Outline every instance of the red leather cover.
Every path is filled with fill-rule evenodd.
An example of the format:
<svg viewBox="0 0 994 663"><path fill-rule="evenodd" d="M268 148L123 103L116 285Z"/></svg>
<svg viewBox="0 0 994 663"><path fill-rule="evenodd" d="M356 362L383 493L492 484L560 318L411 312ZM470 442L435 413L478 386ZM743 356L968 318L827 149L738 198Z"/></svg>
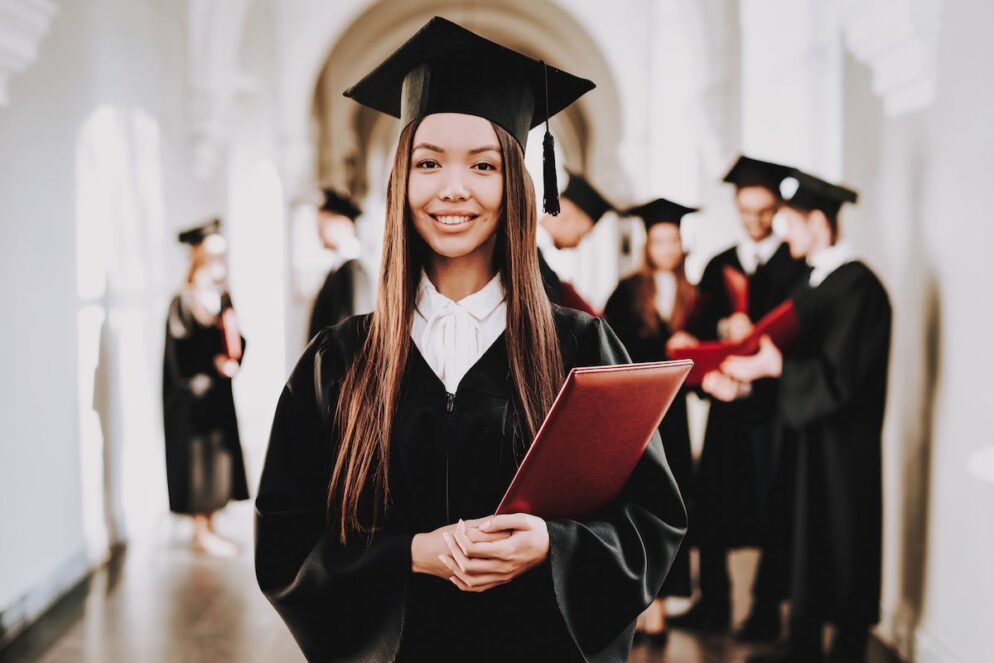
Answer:
<svg viewBox="0 0 994 663"><path fill-rule="evenodd" d="M787 346L796 338L799 324L792 301L788 299L765 316L755 325L751 334L740 342L723 341L703 342L691 347L673 348L669 355L674 359L689 359L695 363L686 380L688 385L699 385L706 373L717 369L726 358L733 355L751 355L758 351L760 338L765 335L769 336L776 346L783 348Z"/></svg>
<svg viewBox="0 0 994 663"><path fill-rule="evenodd" d="M597 367L573 368L501 502L495 514L528 513L544 518L584 519L606 506L618 496L636 466L692 366L690 360Z"/></svg>
<svg viewBox="0 0 994 663"><path fill-rule="evenodd" d="M229 358L237 361L241 359L242 355L242 344L234 309L229 307L223 310L220 316L219 325L221 329L225 353Z"/></svg>
<svg viewBox="0 0 994 663"><path fill-rule="evenodd" d="M723 273L727 295L733 312L738 312L748 314L749 308L748 302L749 286L748 277L740 271L726 264L723 268Z"/></svg>

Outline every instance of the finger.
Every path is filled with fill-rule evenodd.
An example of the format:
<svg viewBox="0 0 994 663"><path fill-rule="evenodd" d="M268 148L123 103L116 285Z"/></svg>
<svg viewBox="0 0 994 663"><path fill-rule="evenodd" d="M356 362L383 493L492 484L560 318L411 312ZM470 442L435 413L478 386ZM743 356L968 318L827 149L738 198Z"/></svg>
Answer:
<svg viewBox="0 0 994 663"><path fill-rule="evenodd" d="M500 560L506 560L510 559L514 552L514 546L509 541L510 536L505 536L500 540L492 542L475 542L470 549L470 557Z"/></svg>
<svg viewBox="0 0 994 663"><path fill-rule="evenodd" d="M477 593L485 591L506 583L513 579L513 576L492 576L490 580L486 582L477 581L470 583L456 575L452 575L449 579L452 583L462 591L467 592L472 592Z"/></svg>
<svg viewBox="0 0 994 663"><path fill-rule="evenodd" d="M510 566L502 567L499 572L479 573L479 574L468 572L458 567L452 559L445 555L438 555L439 559L451 572L453 577L457 578L464 586L471 588L477 588L483 586L506 582L513 578L516 573Z"/></svg>
<svg viewBox="0 0 994 663"><path fill-rule="evenodd" d="M468 560L457 543L455 541L452 535L446 532L443 532L443 537L450 551L452 557L459 567L464 573L467 569Z"/></svg>
<svg viewBox="0 0 994 663"><path fill-rule="evenodd" d="M476 527L469 527L467 530L467 536L472 543L493 542L504 540L510 536L510 532L505 531L483 532Z"/></svg>
<svg viewBox="0 0 994 663"><path fill-rule="evenodd" d="M464 522L460 520L455 530L454 535L456 542L466 557L474 557L470 550L473 545L466 533L466 527Z"/></svg>
<svg viewBox="0 0 994 663"><path fill-rule="evenodd" d="M486 585L476 586L475 587L467 585L456 577L452 575L449 579L454 585L462 591L466 592L479 593L487 591L495 587L505 583L503 582Z"/></svg>
<svg viewBox="0 0 994 663"><path fill-rule="evenodd" d="M496 515L480 528L484 532L499 530L507 530L530 529L532 516L528 514L517 513L515 514L508 514Z"/></svg>

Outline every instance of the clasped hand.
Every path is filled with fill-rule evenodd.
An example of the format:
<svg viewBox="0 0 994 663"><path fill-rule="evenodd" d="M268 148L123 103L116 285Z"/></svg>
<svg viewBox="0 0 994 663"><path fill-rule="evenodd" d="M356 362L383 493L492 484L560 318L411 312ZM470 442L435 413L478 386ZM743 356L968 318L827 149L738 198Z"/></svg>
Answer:
<svg viewBox="0 0 994 663"><path fill-rule="evenodd" d="M462 591L481 592L506 583L547 559L549 551L549 536L546 522L540 518L526 514L507 514L482 519L463 521L426 533L416 535L412 543L412 567L415 572L431 574L448 580Z"/></svg>

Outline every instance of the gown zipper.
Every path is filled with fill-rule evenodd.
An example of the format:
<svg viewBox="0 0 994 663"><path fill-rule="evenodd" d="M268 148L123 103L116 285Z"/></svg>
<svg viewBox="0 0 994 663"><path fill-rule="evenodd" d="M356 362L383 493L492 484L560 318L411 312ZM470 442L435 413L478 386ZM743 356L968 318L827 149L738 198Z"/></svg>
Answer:
<svg viewBox="0 0 994 663"><path fill-rule="evenodd" d="M446 524L451 523L449 488L449 450L447 444L451 441L447 441L445 449L445 500ZM448 421L447 431L451 434L452 430L452 414L454 410L455 394L446 392L446 409Z"/></svg>

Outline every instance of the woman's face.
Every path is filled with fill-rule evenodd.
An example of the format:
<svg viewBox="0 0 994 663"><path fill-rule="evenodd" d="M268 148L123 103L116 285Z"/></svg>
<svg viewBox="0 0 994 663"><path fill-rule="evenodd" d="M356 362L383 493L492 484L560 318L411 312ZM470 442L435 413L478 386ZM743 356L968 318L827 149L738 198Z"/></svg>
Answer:
<svg viewBox="0 0 994 663"><path fill-rule="evenodd" d="M503 202L504 176L502 156L496 132L490 122L480 117L450 113L425 116L415 132L407 191L407 200L416 230L435 255L449 259L480 257L491 263Z"/></svg>
<svg viewBox="0 0 994 663"><path fill-rule="evenodd" d="M227 247L227 242L221 235L213 234L205 238L196 250L201 251L202 255L201 265L195 273L194 280L197 285L203 287L223 287L227 277L226 253Z"/></svg>
<svg viewBox="0 0 994 663"><path fill-rule="evenodd" d="M653 266L656 270L673 271L680 265L684 257L679 228L676 224L668 223L657 223L649 228L647 239L648 253Z"/></svg>

